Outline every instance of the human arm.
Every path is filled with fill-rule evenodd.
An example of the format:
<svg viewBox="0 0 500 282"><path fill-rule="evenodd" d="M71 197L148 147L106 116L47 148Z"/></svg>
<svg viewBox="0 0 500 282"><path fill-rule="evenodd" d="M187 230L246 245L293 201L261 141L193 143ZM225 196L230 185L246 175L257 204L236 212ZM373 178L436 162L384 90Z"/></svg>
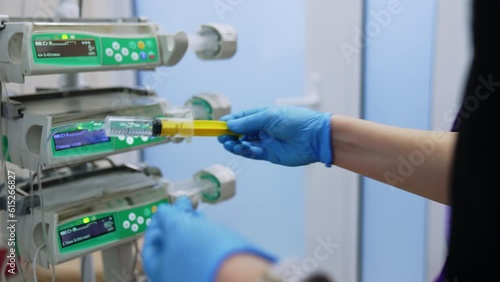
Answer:
<svg viewBox="0 0 500 282"><path fill-rule="evenodd" d="M241 139L234 136L224 136L219 138L225 149L233 153L249 158L268 161L288 166L304 165L316 162L335 165L441 203L448 203L448 180L456 133L424 131L384 125L360 119L337 115L332 115L296 107L273 107L245 111L224 117L230 129L245 136Z"/></svg>
<svg viewBox="0 0 500 282"><path fill-rule="evenodd" d="M449 182L451 165L457 134L453 132L442 132L410 129L385 125L360 119L338 115L331 117L332 139L331 146L335 156L335 165L371 178L440 203L449 204Z"/></svg>
<svg viewBox="0 0 500 282"><path fill-rule="evenodd" d="M330 278L315 270L302 271L302 262L298 262L285 260L281 261L257 247L237 233L207 218L201 213L193 208L191 201L186 197L180 197L173 205L163 205L159 207L148 228L145 235L142 253L143 267L149 282L247 282L289 282L293 281L314 282L332 282Z"/></svg>
<svg viewBox="0 0 500 282"><path fill-rule="evenodd" d="M271 267L271 263L268 261L256 256L247 254L240 254L231 257L225 261L222 265L217 277L217 282L258 282Z"/></svg>
<svg viewBox="0 0 500 282"><path fill-rule="evenodd" d="M201 212L194 210L191 201L185 197L181 197L172 205L163 205L159 207L146 232L142 254L144 270L151 282L189 281L206 282L223 282L227 281L240 282L247 282L251 278L261 275L264 269L276 261L275 257L263 251L238 234L223 226L206 218ZM246 276L238 276L237 270L243 272ZM248 266L242 265L249 262Z"/></svg>

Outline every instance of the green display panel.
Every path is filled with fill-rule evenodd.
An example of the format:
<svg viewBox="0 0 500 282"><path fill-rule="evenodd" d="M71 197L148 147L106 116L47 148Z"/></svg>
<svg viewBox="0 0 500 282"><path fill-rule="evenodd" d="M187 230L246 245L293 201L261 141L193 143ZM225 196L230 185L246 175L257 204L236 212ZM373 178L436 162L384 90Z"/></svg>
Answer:
<svg viewBox="0 0 500 282"><path fill-rule="evenodd" d="M78 123L73 126L68 126L53 128L51 141L52 155L55 158L62 158L84 156L103 153L110 153L116 151L126 150L150 144L165 142L167 138L161 137L107 137L103 128L103 121L93 121Z"/></svg>
<svg viewBox="0 0 500 282"><path fill-rule="evenodd" d="M47 34L32 34L32 47L34 62L37 64L57 65L70 66L97 66L101 65L101 41L99 37L85 34L75 34L53 33Z"/></svg>
<svg viewBox="0 0 500 282"><path fill-rule="evenodd" d="M169 203L166 199L147 204L135 206L136 207L114 212L108 212L90 215L59 225L57 229L57 233L59 245L59 251L61 254L79 251L83 251L139 235L145 231L150 223L153 215L160 204Z"/></svg>
<svg viewBox="0 0 500 282"><path fill-rule="evenodd" d="M35 64L67 66L109 66L130 65L153 64L159 63L159 49L156 37L129 37L125 38L121 37L102 37L88 34L72 33L38 33L32 35L32 51Z"/></svg>

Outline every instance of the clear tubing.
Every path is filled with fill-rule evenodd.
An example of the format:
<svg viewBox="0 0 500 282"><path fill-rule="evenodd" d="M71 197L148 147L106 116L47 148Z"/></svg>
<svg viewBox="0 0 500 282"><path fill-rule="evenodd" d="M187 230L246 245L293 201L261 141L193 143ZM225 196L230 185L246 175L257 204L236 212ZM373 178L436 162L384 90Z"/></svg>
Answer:
<svg viewBox="0 0 500 282"><path fill-rule="evenodd" d="M217 51L219 48L219 40L217 34L213 33L214 34L206 34L202 35L194 34L189 34L188 37L188 48L196 52L205 51Z"/></svg>

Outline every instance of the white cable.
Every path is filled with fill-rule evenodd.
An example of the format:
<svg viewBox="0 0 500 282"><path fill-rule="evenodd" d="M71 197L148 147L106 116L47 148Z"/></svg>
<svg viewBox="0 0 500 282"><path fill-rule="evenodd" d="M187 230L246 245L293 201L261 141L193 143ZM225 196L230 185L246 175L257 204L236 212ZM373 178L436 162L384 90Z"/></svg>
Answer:
<svg viewBox="0 0 500 282"><path fill-rule="evenodd" d="M138 245L137 240L134 240L135 254L133 263L132 268L134 276L136 275L136 271L138 260L138 256L139 258L140 253ZM142 262L142 259L141 260Z"/></svg>
<svg viewBox="0 0 500 282"><path fill-rule="evenodd" d="M5 183L4 188L5 192L7 192L7 182L8 176L6 164L6 157L4 153L4 141L3 143L4 129L3 123L4 122L0 122L0 152L1 170L3 174L3 178ZM4 83L0 81L0 95L1 93L0 101L2 101L3 103L4 97L7 102L8 98L7 91L5 83ZM3 113L3 107L4 106L0 105L0 121L1 121L1 117Z"/></svg>
<svg viewBox="0 0 500 282"><path fill-rule="evenodd" d="M4 154L4 145L3 141L4 131L3 123L1 119L3 106L0 103L0 167L1 173L3 174L2 179L4 179L4 186L3 190L0 190L0 193L6 192L5 193L6 196L8 187L7 183L8 175L6 165L6 160ZM3 100L4 95L7 96L6 91L6 87L4 92L4 90L5 84L0 81L0 101L4 101ZM5 271L7 267L7 261L6 259L4 264L2 264L1 271L1 276L3 280L1 281L6 281Z"/></svg>
<svg viewBox="0 0 500 282"><path fill-rule="evenodd" d="M46 247L46 243L42 243L37 249L34 255L33 262L32 261L33 273L33 278L34 282L37 282L36 268L37 266L37 258L39 254L39 253L43 247Z"/></svg>
<svg viewBox="0 0 500 282"><path fill-rule="evenodd" d="M7 281L5 273L7 266L7 259L4 264L3 262L1 269L1 273L2 281Z"/></svg>
<svg viewBox="0 0 500 282"><path fill-rule="evenodd" d="M41 216L42 230L42 234L45 242L47 242L48 234L46 227L45 220L45 209L43 197L43 187L41 179L42 171L42 160L46 152L46 148L47 148L50 141L52 140L53 136L67 129L74 128L74 124L70 124L59 128L59 129L53 132L48 136L44 142L41 152L39 156L37 167L38 191L39 192ZM49 250L49 246L47 246L47 250L49 262L49 266L52 270L52 282L55 282L55 265L53 264L54 260L52 256L52 252ZM32 196L33 195L33 191L31 191ZM30 203L33 204L33 201Z"/></svg>

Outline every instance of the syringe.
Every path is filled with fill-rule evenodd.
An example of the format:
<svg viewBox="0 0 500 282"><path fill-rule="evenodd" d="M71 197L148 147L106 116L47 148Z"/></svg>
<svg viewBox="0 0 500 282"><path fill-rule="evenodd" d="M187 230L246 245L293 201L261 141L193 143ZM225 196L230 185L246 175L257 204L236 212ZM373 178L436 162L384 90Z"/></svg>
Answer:
<svg viewBox="0 0 500 282"><path fill-rule="evenodd" d="M159 137L178 137L207 136L237 135L228 129L226 122L209 120L194 120L183 118L162 118L134 117L112 116L107 116L103 127L107 136Z"/></svg>

